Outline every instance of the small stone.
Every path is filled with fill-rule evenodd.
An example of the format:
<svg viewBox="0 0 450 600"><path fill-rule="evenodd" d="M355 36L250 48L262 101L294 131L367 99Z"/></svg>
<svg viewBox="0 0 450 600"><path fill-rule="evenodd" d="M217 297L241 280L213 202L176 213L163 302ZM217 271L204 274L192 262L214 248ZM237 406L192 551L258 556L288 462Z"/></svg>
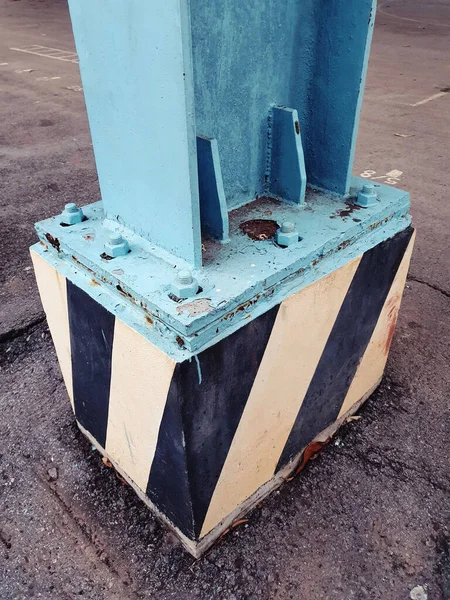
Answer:
<svg viewBox="0 0 450 600"><path fill-rule="evenodd" d="M410 595L411 600L427 600L428 598L427 592L423 586L416 586L411 590Z"/></svg>
<svg viewBox="0 0 450 600"><path fill-rule="evenodd" d="M52 468L48 469L48 477L49 481L56 481L58 477L58 472L56 467L50 467Z"/></svg>

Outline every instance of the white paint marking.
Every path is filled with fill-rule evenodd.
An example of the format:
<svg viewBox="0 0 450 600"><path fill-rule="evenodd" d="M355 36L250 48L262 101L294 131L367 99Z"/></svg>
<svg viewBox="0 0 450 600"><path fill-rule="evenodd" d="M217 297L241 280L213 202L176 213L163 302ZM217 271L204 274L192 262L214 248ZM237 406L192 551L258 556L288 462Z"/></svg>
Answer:
<svg viewBox="0 0 450 600"><path fill-rule="evenodd" d="M36 81L42 81L57 80L62 78L60 77L55 77L41 76L43 77L38 77L37 76Z"/></svg>
<svg viewBox="0 0 450 600"><path fill-rule="evenodd" d="M366 178L370 178L377 173L376 172L376 171L368 169L365 170L365 171L360 174L360 176Z"/></svg>
<svg viewBox="0 0 450 600"><path fill-rule="evenodd" d="M4 62L2 63L0 63L0 66L6 66L10 63Z"/></svg>
<svg viewBox="0 0 450 600"><path fill-rule="evenodd" d="M362 174L361 172L360 177L369 178L372 180L384 180L384 183L391 185L397 185L400 179L404 172L396 169L390 171L384 175L379 176L375 176L377 171L367 169Z"/></svg>
<svg viewBox="0 0 450 600"><path fill-rule="evenodd" d="M394 169L394 170L389 171L386 175L389 177L396 178L398 179L399 178L403 175L403 171Z"/></svg>
<svg viewBox="0 0 450 600"><path fill-rule="evenodd" d="M389 8L391 3L392 2L388 2L378 7L377 12L400 20L418 23L425 27L426 26L437 26L450 27L450 24L435 21L433 22L429 22L412 18L405 17L383 10L385 8Z"/></svg>
<svg viewBox="0 0 450 600"><path fill-rule="evenodd" d="M67 62L78 63L78 58L76 53L65 50L54 48L37 45L32 45L21 48L11 47L10 50L27 53L48 58L52 58L57 60L61 60Z"/></svg>
<svg viewBox="0 0 450 600"><path fill-rule="evenodd" d="M433 101L446 95L447 95L448 92L439 92L425 99L413 104L408 105L414 107L416 107L427 103L431 101Z"/></svg>

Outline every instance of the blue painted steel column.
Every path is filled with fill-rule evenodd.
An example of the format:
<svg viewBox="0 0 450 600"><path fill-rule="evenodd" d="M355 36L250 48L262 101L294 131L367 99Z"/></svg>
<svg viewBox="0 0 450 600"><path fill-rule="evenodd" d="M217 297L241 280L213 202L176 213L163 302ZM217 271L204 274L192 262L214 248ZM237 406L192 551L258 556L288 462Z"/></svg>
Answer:
<svg viewBox="0 0 450 600"><path fill-rule="evenodd" d="M101 3L96 0L69 0L73 26L104 208L108 218L117 221L156 244L193 264L200 265L201 251L191 53L189 17L186 0L168 0L158 4L144 0L117 0Z"/></svg>

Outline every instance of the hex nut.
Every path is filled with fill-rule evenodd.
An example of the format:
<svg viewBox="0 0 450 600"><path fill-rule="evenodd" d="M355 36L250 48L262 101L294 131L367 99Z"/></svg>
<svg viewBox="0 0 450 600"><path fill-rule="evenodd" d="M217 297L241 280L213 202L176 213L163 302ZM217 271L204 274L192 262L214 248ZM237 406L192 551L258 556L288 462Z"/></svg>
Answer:
<svg viewBox="0 0 450 600"><path fill-rule="evenodd" d="M129 246L127 241L119 234L114 233L110 235L107 242L105 243L104 248L105 254L113 258L124 256L129 253Z"/></svg>
<svg viewBox="0 0 450 600"><path fill-rule="evenodd" d="M182 270L177 273L177 277L171 285L170 288L171 293L178 298L185 299L196 295L198 291L199 287L198 282L192 275L190 271L186 270Z"/></svg>
<svg viewBox="0 0 450 600"><path fill-rule="evenodd" d="M362 189L358 194L356 201L355 199L355 204L361 207L366 208L374 205L377 201L377 195L375 191L374 185L369 183L364 185Z"/></svg>
<svg viewBox="0 0 450 600"><path fill-rule="evenodd" d="M82 222L84 215L81 208L78 208L75 203L67 203L63 211L60 216L60 220L61 224L66 225L73 225Z"/></svg>
<svg viewBox="0 0 450 600"><path fill-rule="evenodd" d="M285 247L298 243L299 239L299 234L295 227L294 223L290 222L283 222L281 226L276 233L276 241L278 245Z"/></svg>

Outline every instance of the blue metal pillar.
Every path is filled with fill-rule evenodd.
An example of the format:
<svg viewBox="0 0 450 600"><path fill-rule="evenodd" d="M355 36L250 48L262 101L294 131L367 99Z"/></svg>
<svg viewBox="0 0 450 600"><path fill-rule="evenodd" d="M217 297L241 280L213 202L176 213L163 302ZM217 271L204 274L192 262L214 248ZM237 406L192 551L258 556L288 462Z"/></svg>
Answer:
<svg viewBox="0 0 450 600"><path fill-rule="evenodd" d="M375 10L375 0L286 0L282 7L277 0L168 0L163 4L147 0L69 0L102 197L87 206L67 205L61 214L36 224L40 242L31 248L38 284L75 416L81 429L112 462L145 501L175 530L189 551L198 556L234 522L296 470L308 445L324 442L378 385L385 365L401 299L414 237L409 215L409 197L406 192L353 177L351 171Z"/></svg>

